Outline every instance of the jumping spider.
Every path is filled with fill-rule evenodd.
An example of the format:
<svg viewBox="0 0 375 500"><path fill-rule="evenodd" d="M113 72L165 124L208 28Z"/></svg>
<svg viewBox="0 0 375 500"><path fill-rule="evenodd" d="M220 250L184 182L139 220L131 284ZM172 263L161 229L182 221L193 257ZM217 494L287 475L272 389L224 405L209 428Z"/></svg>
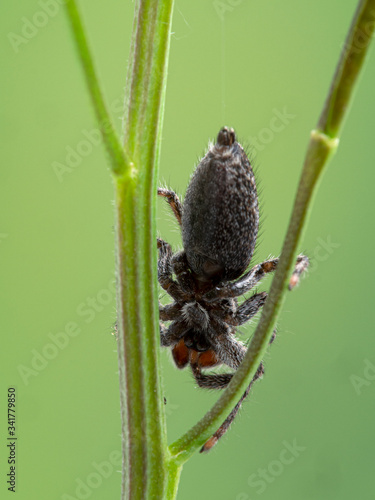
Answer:
<svg viewBox="0 0 375 500"><path fill-rule="evenodd" d="M267 296L266 292L256 293L239 305L237 298L249 291L268 273L274 271L278 263L278 258L265 261L246 271L250 263L256 242L259 223L258 197L253 171L245 151L236 140L234 130L224 127L219 132L216 144L212 145L197 167L190 181L183 206L174 191L158 188L158 195L165 197L182 229L183 251L173 254L171 246L161 239L156 240L159 250L158 269L158 279L161 286L173 299L173 303L160 307L160 321L172 321L168 327L160 323L161 346L172 347L173 360L180 370L189 364L195 379L201 388L218 389L226 387L234 373L207 374L201 370L224 364L236 371L246 352L246 347L235 338L236 327L249 321L263 306ZM252 381L235 407L217 431L202 447L201 452L210 450L229 427L254 382L264 374L264 368L261 362ZM308 265L308 258L301 254L297 259L289 287L293 288Z"/></svg>

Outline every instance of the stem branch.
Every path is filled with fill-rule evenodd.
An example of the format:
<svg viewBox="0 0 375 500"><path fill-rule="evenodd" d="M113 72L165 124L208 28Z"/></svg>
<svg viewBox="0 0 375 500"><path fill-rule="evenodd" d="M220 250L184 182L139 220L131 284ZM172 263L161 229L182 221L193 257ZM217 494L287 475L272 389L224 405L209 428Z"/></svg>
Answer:
<svg viewBox="0 0 375 500"><path fill-rule="evenodd" d="M130 169L131 163L115 132L109 113L108 113L96 73L84 29L76 3L76 0L66 0L66 8L80 60L83 68L86 81L96 115L105 145L110 158L110 163L113 174L122 175Z"/></svg>

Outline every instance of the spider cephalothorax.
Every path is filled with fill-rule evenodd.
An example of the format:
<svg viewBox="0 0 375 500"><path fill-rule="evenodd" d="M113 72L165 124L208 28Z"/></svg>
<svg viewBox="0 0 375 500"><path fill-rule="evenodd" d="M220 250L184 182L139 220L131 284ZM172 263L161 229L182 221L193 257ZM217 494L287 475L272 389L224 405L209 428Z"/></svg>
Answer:
<svg viewBox="0 0 375 500"><path fill-rule="evenodd" d="M264 304L267 296L266 292L256 293L239 305L236 298L251 290L267 273L275 270L278 258L262 262L246 272L253 254L259 226L258 200L255 179L249 160L241 145L237 142L233 129L223 128L219 131L216 144L212 146L198 165L190 181L183 206L173 191L160 188L158 194L166 198L182 228L184 251L174 254L169 244L159 238L158 280L163 289L174 299L173 303L160 308L160 321L172 321L168 327L161 323L161 345L171 347L173 358L178 368L184 368L189 364L199 386L205 388L223 388L227 386L234 373L208 374L201 370L224 364L234 370L238 368L246 352L246 347L235 338L236 327L250 320ZM207 442L201 451L208 451L226 431L237 413L243 400L249 393L252 383L262 375L264 370L261 363L254 378L239 402L219 429ZM294 286L308 263L307 257L299 255L290 284Z"/></svg>

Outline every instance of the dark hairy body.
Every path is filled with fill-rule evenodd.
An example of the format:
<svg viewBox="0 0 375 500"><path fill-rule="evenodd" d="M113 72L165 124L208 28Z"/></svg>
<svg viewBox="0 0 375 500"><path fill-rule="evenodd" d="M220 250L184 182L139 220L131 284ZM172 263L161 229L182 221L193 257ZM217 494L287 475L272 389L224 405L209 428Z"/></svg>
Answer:
<svg viewBox="0 0 375 500"><path fill-rule="evenodd" d="M263 306L267 296L266 292L256 293L239 304L237 298L249 291L268 273L274 271L278 262L278 258L265 261L246 271L253 255L258 233L259 221L258 198L254 174L246 153L237 141L233 129L224 128L219 131L216 144L212 146L198 165L190 181L183 206L174 191L159 188L157 193L168 201L182 229L183 251L175 254L168 243L159 239L158 279L161 286L175 301L167 306L160 306L160 325L161 345L172 348L173 359L178 368L184 368L189 364L197 384L202 388L217 389L225 388L243 359L247 349L235 336L236 328L250 320ZM213 436L206 442L200 451L209 451L229 427L254 382L264 374L264 367L262 362L253 379L240 400L227 418ZM301 274L308 265L307 257L299 255L290 283L290 289L296 285ZM206 373L205 370L223 364L232 369L230 373ZM171 321L168 327L163 321Z"/></svg>

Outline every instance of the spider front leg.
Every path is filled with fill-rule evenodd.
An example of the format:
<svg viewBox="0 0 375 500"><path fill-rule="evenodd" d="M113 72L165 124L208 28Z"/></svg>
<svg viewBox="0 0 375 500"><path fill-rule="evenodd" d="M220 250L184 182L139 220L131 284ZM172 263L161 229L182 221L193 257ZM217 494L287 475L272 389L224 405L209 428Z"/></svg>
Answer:
<svg viewBox="0 0 375 500"><path fill-rule="evenodd" d="M157 246L159 250L158 269L158 280L162 288L177 302L183 302L189 299L189 294L186 293L177 282L174 281L172 277L172 261L173 253L171 247L168 243L161 239L157 237Z"/></svg>
<svg viewBox="0 0 375 500"><path fill-rule="evenodd" d="M289 282L288 288L291 290L299 283L299 280L302 273L308 268L309 264L309 260L307 256L301 254L297 258L296 264L292 275Z"/></svg>
<svg viewBox="0 0 375 500"><path fill-rule="evenodd" d="M235 297L242 295L250 290L269 273L275 270L279 262L279 258L275 258L263 262L257 265L236 281L225 284L212 290L205 295L204 299L211 302L220 298ZM298 284L300 276L307 268L309 263L309 258L303 255L299 255L297 258L294 270L289 282L289 290L291 290Z"/></svg>
<svg viewBox="0 0 375 500"><path fill-rule="evenodd" d="M234 326L239 326L249 321L263 306L266 300L267 296L267 292L263 292L255 294L246 300L237 308L233 311L227 311L227 309L221 310L215 310L214 314L227 324Z"/></svg>
<svg viewBox="0 0 375 500"><path fill-rule="evenodd" d="M165 198L169 204L179 224L181 225L182 221L182 205L178 197L174 191L169 190L162 188L158 188L158 190L157 194Z"/></svg>
<svg viewBox="0 0 375 500"><path fill-rule="evenodd" d="M211 302L220 298L233 297L237 297L242 295L250 290L269 273L274 271L280 259L277 258L265 261L255 266L240 278L236 281L227 283L222 286L214 288L204 296L204 299Z"/></svg>

